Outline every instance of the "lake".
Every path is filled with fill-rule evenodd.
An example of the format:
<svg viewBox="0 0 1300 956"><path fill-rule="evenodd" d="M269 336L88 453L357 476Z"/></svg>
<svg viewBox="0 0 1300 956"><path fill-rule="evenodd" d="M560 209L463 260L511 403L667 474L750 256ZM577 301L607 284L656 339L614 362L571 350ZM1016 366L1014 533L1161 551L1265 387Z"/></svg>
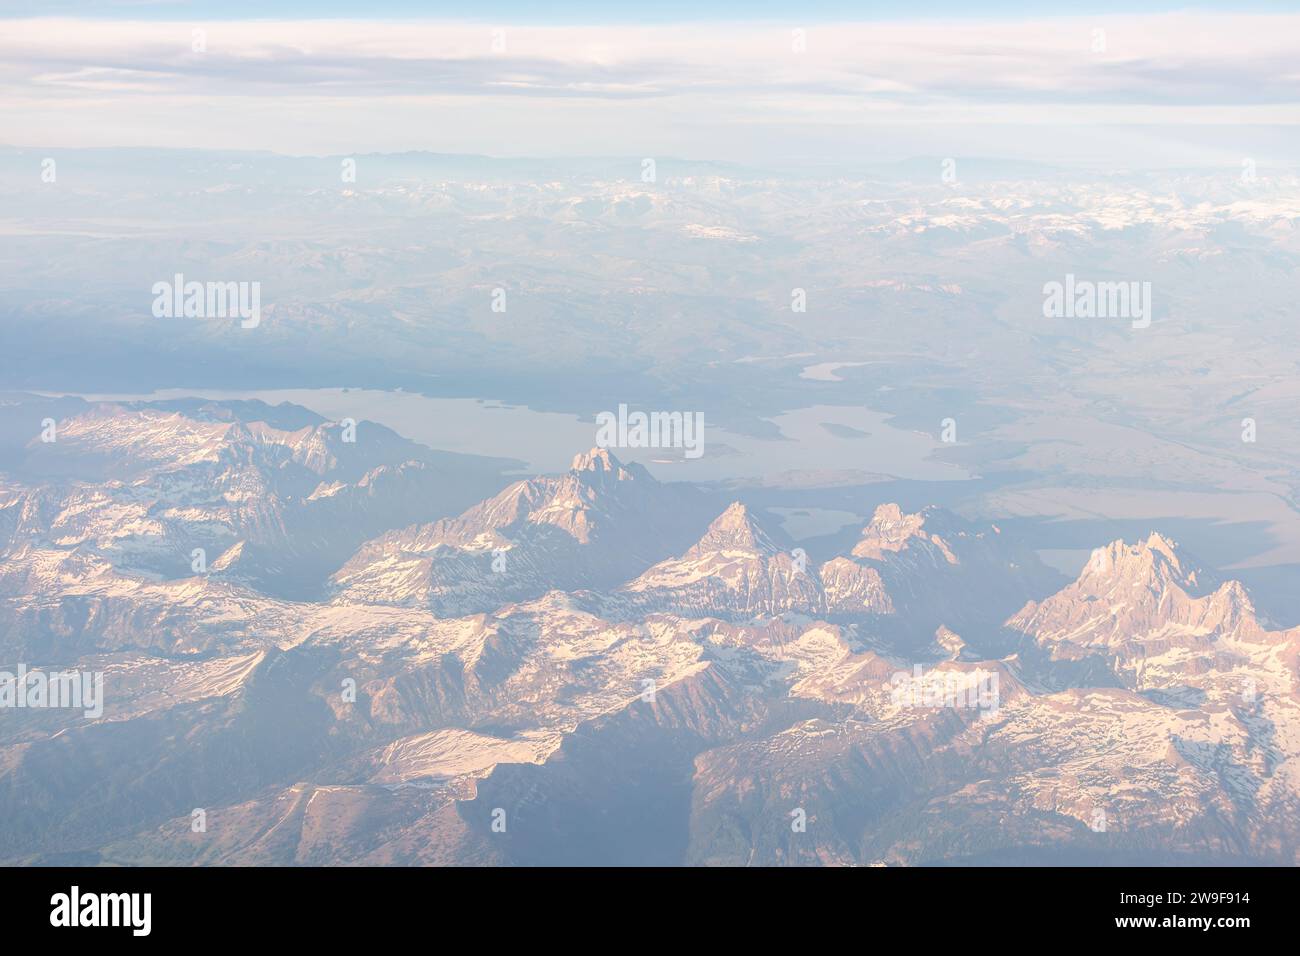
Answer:
<svg viewBox="0 0 1300 956"><path fill-rule="evenodd" d="M779 429L780 438L760 438L731 432L705 421L702 457L687 460L681 449L611 448L621 460L640 462L659 479L701 481L760 480L769 485L783 484L782 476L798 473L827 472L861 476L865 481L880 476L923 481L950 481L974 478L965 468L931 457L943 446L937 437L888 425L888 415L861 407L818 405L785 412L769 420ZM273 405L286 402L305 407L329 419L371 420L434 449L521 460L524 473L556 472L567 468L574 455L596 445L596 423L574 414L544 411L482 399L433 397L397 390L325 388L261 390L172 389L140 394L86 394L78 396L93 401L157 401L193 397L221 400L259 400Z"/></svg>

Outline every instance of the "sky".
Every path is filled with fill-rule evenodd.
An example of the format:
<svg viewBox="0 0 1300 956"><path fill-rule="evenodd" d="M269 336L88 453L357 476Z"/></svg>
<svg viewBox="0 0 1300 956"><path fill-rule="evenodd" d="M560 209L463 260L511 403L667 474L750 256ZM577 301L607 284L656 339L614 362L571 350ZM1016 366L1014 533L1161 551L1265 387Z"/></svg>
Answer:
<svg viewBox="0 0 1300 956"><path fill-rule="evenodd" d="M1237 166L1246 155L1265 165L1293 163L1300 150L1300 15L1295 4L1122 4L1051 5L1018 3L750 3L556 4L276 3L0 1L0 143L55 148L122 146L246 149L310 155L423 150L508 156L672 156L754 163L806 160L848 164L895 161L914 156L983 156L1108 166Z"/></svg>
<svg viewBox="0 0 1300 956"><path fill-rule="evenodd" d="M744 20L800 18L806 21L836 22L856 20L1115 14L1186 11L1285 12L1298 8L1294 0L1253 0L1192 3L1178 0L1088 0L1081 2L1030 0L929 0L921 5L913 0L751 0L658 0L652 3L619 3L612 0L487 0L471 3L431 2L427 0L372 0L361 7L368 18L505 19L515 22L554 23L664 22L719 19ZM353 0L107 0L0 0L0 16L70 15L126 19L166 19L196 17L212 19L291 18L356 18L360 6Z"/></svg>

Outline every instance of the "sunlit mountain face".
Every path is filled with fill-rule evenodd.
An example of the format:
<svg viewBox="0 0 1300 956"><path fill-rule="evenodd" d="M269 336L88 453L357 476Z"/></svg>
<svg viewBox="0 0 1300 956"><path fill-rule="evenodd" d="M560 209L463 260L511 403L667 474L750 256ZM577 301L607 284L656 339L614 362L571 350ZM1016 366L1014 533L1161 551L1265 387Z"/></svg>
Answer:
<svg viewBox="0 0 1300 956"><path fill-rule="evenodd" d="M5 427L53 419L57 440L14 442L3 492L3 656L49 678L21 683L27 704L4 715L5 805L4 858L12 863L57 860L72 844L84 858L106 863L773 864L988 862L1292 862L1296 837L1299 631L1268 620L1240 582L1220 577L1163 534L1098 544L1072 581L1044 563L1024 533L936 508L882 503L844 533L796 540L771 509L744 503L746 489L663 481L604 447L578 453L566 471L512 480L483 458L433 453L369 421L349 428L298 407L249 401L97 402L12 394L4 407ZM32 702L62 674L91 676L85 696L57 708ZM87 766L113 798L58 768ZM503 488L466 508L469 488Z"/></svg>
<svg viewBox="0 0 1300 956"><path fill-rule="evenodd" d="M384 2L348 22L289 11L133 10L0 19L0 587L0 864L335 865L1293 865L1300 862L1300 399L1296 18L1219 11L1027 17L935 9L910 20L807 9L808 23L772 24L708 9L602 24L556 11L512 26L392 18Z"/></svg>

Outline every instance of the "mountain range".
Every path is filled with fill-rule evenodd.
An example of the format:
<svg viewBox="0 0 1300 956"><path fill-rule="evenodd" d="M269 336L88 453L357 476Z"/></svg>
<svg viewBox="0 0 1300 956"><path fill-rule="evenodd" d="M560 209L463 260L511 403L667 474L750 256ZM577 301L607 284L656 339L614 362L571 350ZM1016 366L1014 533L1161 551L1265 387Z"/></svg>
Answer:
<svg viewBox="0 0 1300 956"><path fill-rule="evenodd" d="M499 463L429 451L376 424L328 422L300 408L245 402L88 403L13 395L0 410L0 665L103 673L106 705L97 719L66 709L7 710L0 726L0 861L198 864L679 865L1300 862L1300 630L1272 625L1239 582L1219 579L1159 530L1137 541L1099 542L1075 580L1063 579L1011 530L932 507L914 511L880 500L842 553L809 555L762 508L717 488L661 481L602 447L579 453L564 473L511 480ZM44 419L55 420L54 441L40 437Z"/></svg>

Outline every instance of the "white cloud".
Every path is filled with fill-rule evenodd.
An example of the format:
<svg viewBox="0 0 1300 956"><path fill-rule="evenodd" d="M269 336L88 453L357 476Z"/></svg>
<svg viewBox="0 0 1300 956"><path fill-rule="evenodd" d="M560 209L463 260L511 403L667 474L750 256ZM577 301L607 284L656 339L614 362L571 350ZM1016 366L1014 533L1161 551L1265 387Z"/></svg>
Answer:
<svg viewBox="0 0 1300 956"><path fill-rule="evenodd" d="M790 155L829 145L836 131L883 124L928 127L933 135L953 126L1065 124L1296 125L1300 95L1300 16L1163 14L1158 16L1000 21L822 24L807 28L807 53L793 53L789 25L724 24L505 28L505 53L492 50L494 24L371 21L115 22L57 19L7 21L0 37L0 111L11 141L59 145L152 144L270 148L289 152L441 148L512 154L665 150L717 156L731 139L771 154L786 137ZM195 28L205 30L205 53L191 50ZM1094 30L1105 30L1105 52L1093 52ZM839 150L852 149L856 138L839 136Z"/></svg>

